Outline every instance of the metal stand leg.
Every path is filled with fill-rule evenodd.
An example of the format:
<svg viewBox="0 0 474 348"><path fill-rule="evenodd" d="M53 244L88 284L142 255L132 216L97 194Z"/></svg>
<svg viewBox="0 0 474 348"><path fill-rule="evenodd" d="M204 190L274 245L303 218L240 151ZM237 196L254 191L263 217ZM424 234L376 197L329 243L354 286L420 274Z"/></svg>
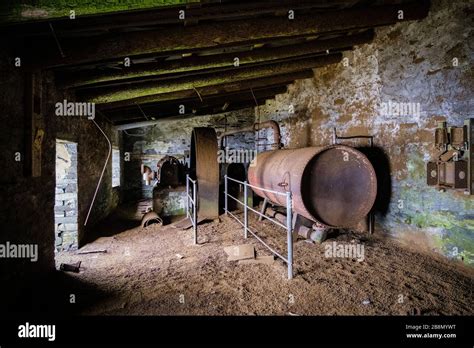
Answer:
<svg viewBox="0 0 474 348"><path fill-rule="evenodd" d="M286 200L287 202L287 219L286 223L287 227L287 237L288 253L287 257L288 263L288 279L292 279L293 277L293 247L292 224L292 220L291 197L291 192L287 192Z"/></svg>
<svg viewBox="0 0 474 348"><path fill-rule="evenodd" d="M224 178L224 211L226 216L228 213L228 199L227 195L228 191L228 184L227 175L225 175Z"/></svg>
<svg viewBox="0 0 474 348"><path fill-rule="evenodd" d="M196 210L197 203L196 184L194 181L193 186L193 203L194 201L193 208L193 219L194 237L194 244L197 244L197 208Z"/></svg>
<svg viewBox="0 0 474 348"><path fill-rule="evenodd" d="M373 212L370 212L368 216L368 223L369 233L371 236L374 232L375 226L375 217Z"/></svg>
<svg viewBox="0 0 474 348"><path fill-rule="evenodd" d="M265 215L266 207L267 209L268 202L267 198L264 198L263 205L262 203L262 208L260 213L263 215ZM261 216L259 216L258 221L262 221L263 219L263 217Z"/></svg>
<svg viewBox="0 0 474 348"><path fill-rule="evenodd" d="M298 235L297 230L298 215L298 214L294 213L292 217L292 225L293 239L297 239Z"/></svg>
<svg viewBox="0 0 474 348"><path fill-rule="evenodd" d="M246 240L248 236L248 207L247 209L248 203L248 190L247 181L245 181L244 184L244 236Z"/></svg>
<svg viewBox="0 0 474 348"><path fill-rule="evenodd" d="M186 217L188 218L190 217L189 210L189 176L187 173L186 178Z"/></svg>

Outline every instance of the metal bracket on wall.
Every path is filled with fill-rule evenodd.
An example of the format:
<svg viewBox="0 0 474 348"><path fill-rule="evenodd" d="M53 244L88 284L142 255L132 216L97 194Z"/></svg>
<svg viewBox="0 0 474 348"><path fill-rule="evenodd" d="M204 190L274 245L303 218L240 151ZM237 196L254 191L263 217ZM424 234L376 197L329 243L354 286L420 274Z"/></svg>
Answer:
<svg viewBox="0 0 474 348"><path fill-rule="evenodd" d="M467 152L468 169L468 182L469 184L468 191L470 195L474 195L474 118L469 118L471 119L465 120L465 125L467 136L467 144L468 148L466 152Z"/></svg>
<svg viewBox="0 0 474 348"><path fill-rule="evenodd" d="M434 160L427 163L427 185L436 187L441 190L452 189L458 189L463 190L467 194L474 194L474 151L473 147L474 135L474 119L472 118L465 121L463 126L457 127L452 126L448 127L445 122L441 122L435 132L435 146L440 151Z"/></svg>

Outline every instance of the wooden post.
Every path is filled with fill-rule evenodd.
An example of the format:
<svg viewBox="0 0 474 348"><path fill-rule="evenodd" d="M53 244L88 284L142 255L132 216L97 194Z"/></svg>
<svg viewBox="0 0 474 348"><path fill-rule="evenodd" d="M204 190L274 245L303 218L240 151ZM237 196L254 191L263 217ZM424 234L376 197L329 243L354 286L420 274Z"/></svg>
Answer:
<svg viewBox="0 0 474 348"><path fill-rule="evenodd" d="M25 169L25 175L29 177L41 177L42 155L42 145L45 134L44 119L42 115L42 80L40 71L37 71L27 74L25 86L25 124L26 134L25 158L26 162Z"/></svg>

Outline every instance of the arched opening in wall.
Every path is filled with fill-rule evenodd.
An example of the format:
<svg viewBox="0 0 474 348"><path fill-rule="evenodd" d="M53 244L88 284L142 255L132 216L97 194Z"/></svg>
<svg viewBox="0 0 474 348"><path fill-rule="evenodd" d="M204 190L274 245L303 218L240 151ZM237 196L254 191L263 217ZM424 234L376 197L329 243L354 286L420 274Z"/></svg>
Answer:
<svg viewBox="0 0 474 348"><path fill-rule="evenodd" d="M55 173L55 205L54 209L55 243L55 252L74 250L78 248L78 194L77 171L77 143L56 139Z"/></svg>

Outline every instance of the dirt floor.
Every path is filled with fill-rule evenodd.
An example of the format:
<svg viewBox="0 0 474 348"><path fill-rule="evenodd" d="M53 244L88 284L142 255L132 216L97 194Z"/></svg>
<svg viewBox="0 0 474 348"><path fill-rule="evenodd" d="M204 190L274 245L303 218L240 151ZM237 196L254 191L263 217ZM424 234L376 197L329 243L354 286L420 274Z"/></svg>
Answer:
<svg viewBox="0 0 474 348"><path fill-rule="evenodd" d="M67 273L77 283L95 290L82 293L78 288L77 304L82 303L80 314L103 315L375 315L434 315L473 314L472 297L474 270L461 264L447 260L440 256L422 253L409 249L392 240L353 232L330 234L324 244L316 245L300 239L294 244L295 278L288 281L286 265L279 259L270 264L240 264L236 261L229 262L223 247L249 243L254 245L258 255L271 255L254 237L244 239L242 227L230 217L222 216L220 220L198 226L199 245L193 245L192 230L179 230L171 226L152 225L146 228L136 227L112 236L102 237L85 246L83 250L106 248L108 253L79 255L74 252L61 252L56 257L58 264L82 261L80 274ZM325 257L325 244L334 242L343 243L359 242L364 244L365 258L361 263L354 259ZM252 220L250 225L259 227L259 235L284 253L285 232L268 222L260 223Z"/></svg>

